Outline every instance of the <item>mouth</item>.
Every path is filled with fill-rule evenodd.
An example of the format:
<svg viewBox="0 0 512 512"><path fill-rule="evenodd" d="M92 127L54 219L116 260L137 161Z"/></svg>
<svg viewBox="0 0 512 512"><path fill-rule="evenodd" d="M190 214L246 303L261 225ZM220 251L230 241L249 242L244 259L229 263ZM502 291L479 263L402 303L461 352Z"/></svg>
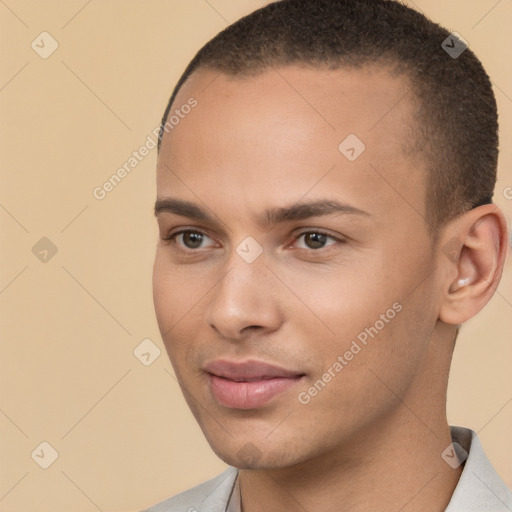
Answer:
<svg viewBox="0 0 512 512"><path fill-rule="evenodd" d="M210 390L214 398L219 404L229 408L246 410L259 408L296 386L303 378L305 374L259 361L251 360L240 362L217 360L206 365L204 369L208 375Z"/></svg>

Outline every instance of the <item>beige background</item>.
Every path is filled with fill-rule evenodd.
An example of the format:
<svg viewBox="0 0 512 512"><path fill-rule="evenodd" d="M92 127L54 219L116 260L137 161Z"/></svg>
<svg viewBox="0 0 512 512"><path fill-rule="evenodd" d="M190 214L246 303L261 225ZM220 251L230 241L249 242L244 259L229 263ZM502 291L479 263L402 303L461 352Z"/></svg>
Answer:
<svg viewBox="0 0 512 512"><path fill-rule="evenodd" d="M92 190L106 181L140 146L158 123L174 83L196 50L229 22L268 2L252 0L67 0L0 0L1 68L0 72L1 156L0 218L1 248L0 283L1 332L0 413L0 512L137 511L218 473L224 466L212 453L184 403L160 339L152 306L151 269L157 230L152 214L156 153L155 149L103 200L94 199ZM449 422L469 426L478 431L488 454L503 479L512 487L512 382L511 371L512 265L509 257L501 285L488 307L463 328L455 355L449 394ZM501 115L502 149L495 200L512 219L512 201L503 194L512 184L512 78L510 66L512 0L415 0L414 5L449 28L459 32L482 59L494 81ZM147 337L163 351L149 367L134 356L134 349ZM31 249L43 236L49 238L59 251L42 263ZM46 30L60 46L45 60L30 47L33 40L48 50L51 41L36 37ZM47 470L38 466L51 456L48 448L38 446L45 440L58 452L58 458Z"/></svg>

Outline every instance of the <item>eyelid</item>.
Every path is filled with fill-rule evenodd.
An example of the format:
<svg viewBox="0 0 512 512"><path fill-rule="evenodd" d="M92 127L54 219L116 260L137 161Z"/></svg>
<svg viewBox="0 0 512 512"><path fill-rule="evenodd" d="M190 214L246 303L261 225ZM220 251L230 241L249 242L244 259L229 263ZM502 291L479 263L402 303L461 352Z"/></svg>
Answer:
<svg viewBox="0 0 512 512"><path fill-rule="evenodd" d="M202 235L210 239L215 243L210 245L206 247L214 246L217 242L207 233L203 230L198 228L192 227L181 227L175 231L171 231L168 235L161 237L162 240L171 243L173 243L182 250L188 252L198 252L202 249L206 249L204 247L197 249L190 249L183 245L176 244L176 238L180 235L186 233L197 233Z"/></svg>
<svg viewBox="0 0 512 512"><path fill-rule="evenodd" d="M335 235L323 229L319 228L308 228L304 229L296 234L295 233L293 238L292 243L294 243L301 237L307 234L311 233L323 235L334 240L339 243L343 243L348 242L346 238L339 235ZM307 250L317 252L329 246L335 244L330 244L320 249L306 249L300 248L303 250Z"/></svg>

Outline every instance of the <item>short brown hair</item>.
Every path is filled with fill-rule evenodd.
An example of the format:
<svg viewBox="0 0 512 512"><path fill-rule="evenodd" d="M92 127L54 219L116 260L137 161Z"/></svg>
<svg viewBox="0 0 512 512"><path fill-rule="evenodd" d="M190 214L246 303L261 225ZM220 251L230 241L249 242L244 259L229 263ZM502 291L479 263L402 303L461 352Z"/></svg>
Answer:
<svg viewBox="0 0 512 512"><path fill-rule="evenodd" d="M426 194L426 223L434 236L446 222L479 205L491 203L496 180L498 149L498 130L497 107L490 80L481 63L469 48L455 59L442 48L443 41L450 37L449 31L428 19L420 13L394 0L283 0L269 4L232 24L203 46L188 66L174 89L164 114L159 136L159 146L164 133L164 126L176 94L190 75L199 68L213 69L231 76L250 76L278 66L301 64L334 68L381 64L388 65L409 79L419 103L414 146L423 155L429 170Z"/></svg>

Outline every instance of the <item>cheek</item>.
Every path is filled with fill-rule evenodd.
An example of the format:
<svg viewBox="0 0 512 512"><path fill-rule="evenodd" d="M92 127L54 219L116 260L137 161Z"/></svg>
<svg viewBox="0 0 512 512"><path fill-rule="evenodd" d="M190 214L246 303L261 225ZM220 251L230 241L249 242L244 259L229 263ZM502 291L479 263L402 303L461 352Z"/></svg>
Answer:
<svg viewBox="0 0 512 512"><path fill-rule="evenodd" d="M170 359L177 373L184 367L194 367L197 363L197 340L200 339L199 332L204 322L204 310L206 303L205 291L211 287L206 285L199 272L195 272L191 275L188 269L184 270L168 263L162 251L156 255L153 273L153 297L156 316L162 339Z"/></svg>
<svg viewBox="0 0 512 512"><path fill-rule="evenodd" d="M312 358L317 364L313 382L320 378L331 370L331 376L326 375L326 379L333 383L325 387L348 392L353 396L370 395L383 385L375 382L381 374L386 382L395 383L399 389L404 381L410 379L424 352L432 318L429 314L422 316L426 291L419 287L414 294L410 293L418 283L411 283L407 276L400 276L400 266L383 257L374 259L375 263L361 262L355 266L339 267L333 272L302 273L288 276L291 289L297 293L297 298L290 297L288 305L288 317L294 321L307 342Z"/></svg>
<svg viewBox="0 0 512 512"><path fill-rule="evenodd" d="M157 320L163 336L165 331L171 328L173 324L174 309L172 306L174 302L174 290L176 289L172 284L171 276L166 269L162 257L157 249L153 270L152 284L153 290L153 299Z"/></svg>
<svg viewBox="0 0 512 512"><path fill-rule="evenodd" d="M396 396L403 396L413 380L425 352L425 338L410 338L416 334L411 328L414 324L411 318L417 314L406 310L408 305L404 305L387 324L377 315L354 310L359 316L357 320L353 318L341 323L336 335L324 343L317 343L315 349L311 344L311 357L322 362L300 390L299 404L298 411L305 423L317 422L317 418L322 418L323 428L328 436L329 429L334 429L342 435L370 424L389 411L397 402ZM334 409L338 414L332 415Z"/></svg>
<svg viewBox="0 0 512 512"><path fill-rule="evenodd" d="M342 263L325 267L314 267L306 268L302 271L283 271L281 276L291 291L283 290L283 300L285 300L291 321L307 325L328 343L348 343L368 326L378 320L380 314L384 314L401 296L388 272L384 272L380 258L369 259L355 257Z"/></svg>
<svg viewBox="0 0 512 512"><path fill-rule="evenodd" d="M153 270L153 297L156 315L162 334L174 330L174 327L185 321L190 314L193 314L198 307L204 292L200 277L192 275L184 275L182 270L166 261L165 252L158 249Z"/></svg>

